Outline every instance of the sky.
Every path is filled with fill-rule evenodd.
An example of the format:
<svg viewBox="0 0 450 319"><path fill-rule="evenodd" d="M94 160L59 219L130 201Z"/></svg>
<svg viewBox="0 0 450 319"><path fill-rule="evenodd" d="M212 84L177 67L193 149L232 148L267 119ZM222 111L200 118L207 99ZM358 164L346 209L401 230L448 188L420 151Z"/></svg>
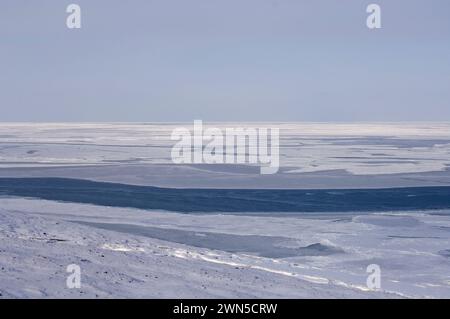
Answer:
<svg viewBox="0 0 450 319"><path fill-rule="evenodd" d="M45 122L70 121L96 122L103 121L174 122L199 120L208 121L305 121L328 122L379 121L450 121L450 0L131 0L52 0L29 1L23 0L2 0L0 4L0 121L20 121ZM371 2L381 6L382 29L371 30L366 27L366 8ZM81 29L68 29L66 25L66 8L71 2L81 6Z"/></svg>

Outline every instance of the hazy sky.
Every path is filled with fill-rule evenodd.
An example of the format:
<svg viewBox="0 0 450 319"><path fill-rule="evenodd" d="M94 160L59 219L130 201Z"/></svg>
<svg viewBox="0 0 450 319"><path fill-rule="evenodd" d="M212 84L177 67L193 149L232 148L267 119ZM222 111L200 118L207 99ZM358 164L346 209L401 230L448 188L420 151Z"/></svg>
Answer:
<svg viewBox="0 0 450 319"><path fill-rule="evenodd" d="M48 1L2 0L0 4L0 121L190 121L197 119L208 121L379 121L450 120L450 0L212 0L60 0ZM379 3L382 9L382 30L369 30L366 26L366 8L369 3ZM72 31L66 27L66 6L75 2L82 7L82 29Z"/></svg>

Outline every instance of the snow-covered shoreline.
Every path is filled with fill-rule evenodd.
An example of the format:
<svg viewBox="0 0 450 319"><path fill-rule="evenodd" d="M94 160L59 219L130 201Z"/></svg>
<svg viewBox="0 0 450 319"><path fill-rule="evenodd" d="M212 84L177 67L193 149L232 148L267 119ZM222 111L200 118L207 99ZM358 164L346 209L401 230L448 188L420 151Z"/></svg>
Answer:
<svg viewBox="0 0 450 319"><path fill-rule="evenodd" d="M251 298L266 297L270 298L329 297L357 297L363 295L359 291L327 285L323 286L300 280L292 281L291 276L279 272L250 267L237 261L230 254L228 262L221 262L212 252L175 245L162 241L141 238L83 226L53 218L34 217L16 212L9 213L2 210L0 214L2 220L0 233L2 244L0 262L0 292L2 298L174 298L207 298L218 297ZM81 268L81 289L66 288L66 267L70 264L78 264ZM366 297L384 296L374 292Z"/></svg>
<svg viewBox="0 0 450 319"><path fill-rule="evenodd" d="M211 298L215 297L234 298L347 298L450 297L450 261L445 252L450 243L450 218L446 215L433 215L422 213L385 214L308 217L287 217L203 214L188 215L165 212L149 211L16 198L0 198L0 235L2 244L0 259L0 293L7 298L52 298L57 297L106 298L111 297L136 298ZM288 258L274 258L260 257L257 253L231 252L178 243L169 237L162 239L83 225L79 222L104 223L115 225L131 225L165 230L176 237L188 231L207 237L215 234L258 236L290 238L283 243L274 243L282 248L303 247L316 244L341 249L342 252L321 254L321 248L316 252ZM370 291L366 285L366 266L374 263L380 265L382 272L382 291ZM67 289L66 284L66 266L74 263L80 265L82 272L82 289Z"/></svg>

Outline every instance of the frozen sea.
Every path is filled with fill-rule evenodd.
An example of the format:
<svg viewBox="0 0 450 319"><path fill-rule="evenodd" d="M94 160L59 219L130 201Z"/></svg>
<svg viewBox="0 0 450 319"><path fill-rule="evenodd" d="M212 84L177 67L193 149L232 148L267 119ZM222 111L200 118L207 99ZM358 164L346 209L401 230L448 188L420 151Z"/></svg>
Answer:
<svg viewBox="0 0 450 319"><path fill-rule="evenodd" d="M280 127L280 173L260 176L258 167L243 165L174 165L170 159L170 132L177 127L189 127L189 123L156 124L148 123L1 123L0 128L0 298L31 298L71 297L92 298L125 297L169 297L378 298L450 298L450 123L239 123L240 127ZM65 285L67 264L79 264L82 270L82 288L69 290ZM381 270L381 288L376 290L367 288L367 266L377 264ZM233 123L213 123L214 127L234 127Z"/></svg>

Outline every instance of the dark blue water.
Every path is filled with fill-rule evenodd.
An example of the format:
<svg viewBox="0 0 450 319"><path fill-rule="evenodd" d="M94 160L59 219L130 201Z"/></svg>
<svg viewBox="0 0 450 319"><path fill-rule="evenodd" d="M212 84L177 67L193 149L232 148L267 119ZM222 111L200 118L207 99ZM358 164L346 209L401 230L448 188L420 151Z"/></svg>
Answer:
<svg viewBox="0 0 450 319"><path fill-rule="evenodd" d="M55 178L0 178L0 195L27 197L60 201L108 206L166 210L185 213L196 212L283 212L287 213L302 212L366 212L412 210L450 209L450 187L428 187L373 189L319 190L282 190L252 189L178 189L96 182L84 180Z"/></svg>

